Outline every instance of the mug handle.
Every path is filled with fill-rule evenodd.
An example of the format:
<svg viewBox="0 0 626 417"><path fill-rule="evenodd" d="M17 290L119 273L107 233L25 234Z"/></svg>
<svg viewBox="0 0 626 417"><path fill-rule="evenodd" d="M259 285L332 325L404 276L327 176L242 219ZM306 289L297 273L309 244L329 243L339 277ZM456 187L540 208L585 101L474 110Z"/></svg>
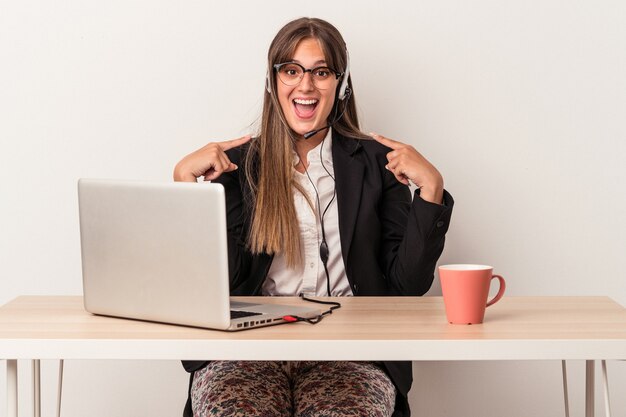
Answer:
<svg viewBox="0 0 626 417"><path fill-rule="evenodd" d="M486 307L488 307L494 304L501 299L504 294L506 287L505 281L503 277L499 275L493 275L491 279L498 279L499 281L499 289L498 293L494 296L494 298L487 302Z"/></svg>

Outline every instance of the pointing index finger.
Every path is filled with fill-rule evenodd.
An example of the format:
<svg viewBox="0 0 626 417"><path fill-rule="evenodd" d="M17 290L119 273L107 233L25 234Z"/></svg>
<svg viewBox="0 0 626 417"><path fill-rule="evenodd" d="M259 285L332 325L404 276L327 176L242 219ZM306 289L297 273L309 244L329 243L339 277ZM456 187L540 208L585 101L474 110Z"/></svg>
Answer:
<svg viewBox="0 0 626 417"><path fill-rule="evenodd" d="M225 151L242 145L249 141L251 139L251 135L246 135L237 139L229 140L222 142L219 143L220 147Z"/></svg>
<svg viewBox="0 0 626 417"><path fill-rule="evenodd" d="M396 149L402 144L393 140L380 135L376 133L371 132L370 135L378 142L390 148L395 150Z"/></svg>

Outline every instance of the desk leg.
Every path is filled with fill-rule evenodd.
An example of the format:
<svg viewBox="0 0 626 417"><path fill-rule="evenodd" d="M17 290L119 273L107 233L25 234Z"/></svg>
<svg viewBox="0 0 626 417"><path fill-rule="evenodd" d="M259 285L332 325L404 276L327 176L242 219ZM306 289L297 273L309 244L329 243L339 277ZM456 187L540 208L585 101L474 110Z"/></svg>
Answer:
<svg viewBox="0 0 626 417"><path fill-rule="evenodd" d="M606 360L602 360L601 362L602 368L602 372L604 392L605 408L605 413L606 417L611 417L611 410L609 392L608 378L607 373Z"/></svg>
<svg viewBox="0 0 626 417"><path fill-rule="evenodd" d="M562 369L563 385L564 399L565 413L565 417L570 417L569 406L568 384L567 373L567 368L566 361L562 359Z"/></svg>
<svg viewBox="0 0 626 417"><path fill-rule="evenodd" d="M17 360L7 360L7 417L18 417L18 406L17 365Z"/></svg>
<svg viewBox="0 0 626 417"><path fill-rule="evenodd" d="M60 358L59 365L59 377L58 381L57 402L57 412L56 416L59 417L61 416L61 410L62 390L63 380L64 360Z"/></svg>
<svg viewBox="0 0 626 417"><path fill-rule="evenodd" d="M34 417L41 417L41 394L40 371L40 360L32 360L33 378L33 411Z"/></svg>
<svg viewBox="0 0 626 417"><path fill-rule="evenodd" d="M585 417L594 417L595 413L595 360L586 360L586 394L585 413Z"/></svg>

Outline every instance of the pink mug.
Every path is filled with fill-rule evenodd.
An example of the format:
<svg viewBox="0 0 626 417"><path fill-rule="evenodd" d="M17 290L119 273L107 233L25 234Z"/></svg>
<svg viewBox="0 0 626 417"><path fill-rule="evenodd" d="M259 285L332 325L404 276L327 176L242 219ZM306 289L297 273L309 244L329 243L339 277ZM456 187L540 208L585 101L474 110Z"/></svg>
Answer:
<svg viewBox="0 0 626 417"><path fill-rule="evenodd" d="M439 273L447 318L450 324L478 324L483 322L486 307L491 306L502 298L506 287L504 278L499 275L493 275L493 267L482 265L459 264L439 266ZM499 291L491 300L487 301L490 285L493 279L499 279Z"/></svg>

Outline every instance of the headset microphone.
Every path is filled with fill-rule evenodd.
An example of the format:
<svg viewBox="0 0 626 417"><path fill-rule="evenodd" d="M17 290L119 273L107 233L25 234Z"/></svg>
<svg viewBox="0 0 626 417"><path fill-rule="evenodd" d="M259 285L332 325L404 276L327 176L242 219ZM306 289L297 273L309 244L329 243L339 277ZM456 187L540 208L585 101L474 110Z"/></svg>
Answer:
<svg viewBox="0 0 626 417"><path fill-rule="evenodd" d="M319 132L329 128L332 126L330 124L326 126L325 127L308 132L303 135L303 137L305 140L310 138Z"/></svg>
<svg viewBox="0 0 626 417"><path fill-rule="evenodd" d="M347 106L347 102L351 95L351 89L347 86L341 100L344 100L344 107L340 115L334 120L323 127L312 131L307 132L302 136L305 140L310 138L319 132L327 129L331 127L338 121L339 121L345 112Z"/></svg>

